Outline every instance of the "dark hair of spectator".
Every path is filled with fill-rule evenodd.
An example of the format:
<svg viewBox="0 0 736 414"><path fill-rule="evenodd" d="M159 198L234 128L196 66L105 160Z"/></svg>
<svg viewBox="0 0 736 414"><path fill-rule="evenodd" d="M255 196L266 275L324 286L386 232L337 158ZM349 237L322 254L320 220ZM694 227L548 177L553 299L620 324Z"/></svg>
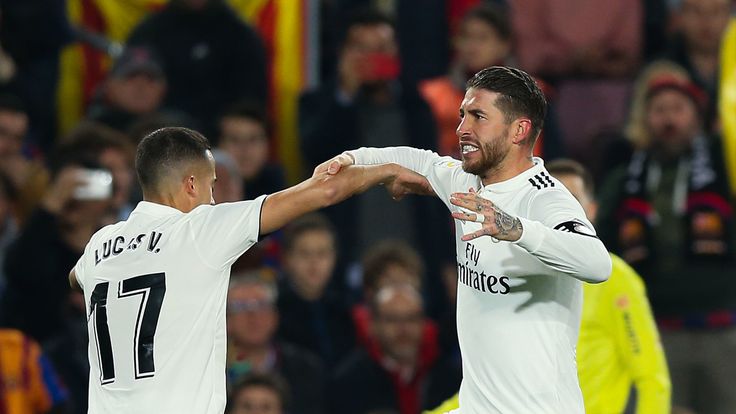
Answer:
<svg viewBox="0 0 736 414"><path fill-rule="evenodd" d="M561 175L570 175L579 177L583 180L584 190L590 197L594 197L594 182L593 177L589 171L584 166L578 162L570 159L556 159L545 164L545 167L550 174L558 178Z"/></svg>
<svg viewBox="0 0 736 414"><path fill-rule="evenodd" d="M138 146L135 161L135 166L139 181L144 191L157 191L162 179L186 163L207 161L206 151L210 149L210 145L207 139L197 131L181 127L165 127L151 133L142 139Z"/></svg>
<svg viewBox="0 0 736 414"><path fill-rule="evenodd" d="M239 394L245 390L251 388L259 387L268 389L274 392L278 397L281 403L282 410L286 412L290 404L289 395L289 388L287 382L280 376L276 374L251 372L244 377L234 386L230 394L227 405L226 413L231 413L234 409L234 404Z"/></svg>
<svg viewBox="0 0 736 414"><path fill-rule="evenodd" d="M242 118L254 121L262 126L269 136L270 127L264 106L254 101L241 101L233 104L226 108L226 110L220 115L220 120L227 118Z"/></svg>
<svg viewBox="0 0 736 414"><path fill-rule="evenodd" d="M6 93L0 93L0 112L7 112L26 113L26 108L22 101L17 96Z"/></svg>
<svg viewBox="0 0 736 414"><path fill-rule="evenodd" d="M462 18L462 24L466 23L470 20L480 20L490 27L494 29L500 38L505 41L509 41L512 36L512 31L509 22L508 14L505 7L489 4L482 4L469 10Z"/></svg>
<svg viewBox="0 0 736 414"><path fill-rule="evenodd" d="M419 255L413 248L404 241L396 240L387 240L377 244L366 252L363 258L363 285L364 291L375 291L379 283L381 277L389 266L393 265L397 265L405 269L421 278L423 271L423 264Z"/></svg>
<svg viewBox="0 0 736 414"><path fill-rule="evenodd" d="M79 124L64 139L65 145L97 155L108 149L116 149L124 153L131 159L133 155L134 148L128 136L120 132L101 123L87 121Z"/></svg>
<svg viewBox="0 0 736 414"><path fill-rule="evenodd" d="M528 117L532 124L532 129L529 142L532 149L542 129L547 109L547 103L543 93L533 78L524 71L514 68L502 66L493 66L482 70L475 74L467 83L467 88L483 89L500 94L494 105L504 114L506 122L510 123L519 117Z"/></svg>
<svg viewBox="0 0 736 414"><path fill-rule="evenodd" d="M336 232L334 227L327 217L319 213L311 213L295 220L290 223L284 228L282 245L285 252L289 252L294 246L298 238L307 233L313 231L319 231L328 233L334 242L336 238Z"/></svg>
<svg viewBox="0 0 736 414"><path fill-rule="evenodd" d="M392 18L386 14L374 8L359 8L349 15L345 23L341 36L342 42L341 46L344 46L346 40L350 30L351 29L357 26L370 26L387 25L395 29L395 24Z"/></svg>

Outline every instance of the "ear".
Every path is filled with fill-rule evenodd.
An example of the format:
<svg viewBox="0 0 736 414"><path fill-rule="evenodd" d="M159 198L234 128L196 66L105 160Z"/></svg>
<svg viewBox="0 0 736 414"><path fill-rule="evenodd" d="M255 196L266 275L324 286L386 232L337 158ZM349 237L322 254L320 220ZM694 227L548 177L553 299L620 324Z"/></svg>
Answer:
<svg viewBox="0 0 736 414"><path fill-rule="evenodd" d="M196 181L194 174L188 174L184 179L184 185L186 194L190 196L191 197L196 197L197 195L197 187L198 183Z"/></svg>
<svg viewBox="0 0 736 414"><path fill-rule="evenodd" d="M512 123L512 134L513 132L512 141L513 143L519 145L526 143L529 138L530 138L532 129L532 123L530 119L526 118L519 118Z"/></svg>

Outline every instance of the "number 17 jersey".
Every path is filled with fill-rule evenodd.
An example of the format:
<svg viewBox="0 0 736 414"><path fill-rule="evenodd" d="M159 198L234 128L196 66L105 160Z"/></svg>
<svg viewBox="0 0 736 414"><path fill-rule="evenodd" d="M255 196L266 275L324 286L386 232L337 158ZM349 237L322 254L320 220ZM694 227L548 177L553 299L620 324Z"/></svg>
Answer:
<svg viewBox="0 0 736 414"><path fill-rule="evenodd" d="M145 201L138 204L128 220L105 227L94 235L74 268L78 282L83 288L88 321L90 378L89 383L89 412L97 414L191 413L220 414L224 411L226 399L225 369L226 353L225 308L231 266L240 255L257 242L263 196L253 201L201 206L186 214L170 207Z"/></svg>

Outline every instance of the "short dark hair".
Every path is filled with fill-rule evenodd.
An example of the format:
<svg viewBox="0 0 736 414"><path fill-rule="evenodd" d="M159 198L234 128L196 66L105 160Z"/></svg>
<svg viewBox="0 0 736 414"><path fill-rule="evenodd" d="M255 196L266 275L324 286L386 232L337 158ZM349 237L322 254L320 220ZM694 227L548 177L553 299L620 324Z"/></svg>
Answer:
<svg viewBox="0 0 736 414"><path fill-rule="evenodd" d="M551 175L559 179L559 175L571 175L579 177L583 180L584 190L591 198L594 196L594 180L592 174L580 163L571 159L566 159L556 159L545 164L545 167Z"/></svg>
<svg viewBox="0 0 736 414"><path fill-rule="evenodd" d="M379 243L367 251L363 258L363 285L364 291L375 291L381 276L390 265L397 265L417 274L420 278L424 268L422 261L417 251L404 241L398 240L386 240Z"/></svg>
<svg viewBox="0 0 736 414"><path fill-rule="evenodd" d="M211 149L208 140L199 132L183 127L165 127L152 132L142 139L138 146L135 161L135 167L140 184L144 191L157 191L162 178L169 174L183 163L207 160L206 151Z"/></svg>
<svg viewBox="0 0 736 414"><path fill-rule="evenodd" d="M277 374L271 373L266 373L250 372L240 380L233 388L230 394L227 405L226 413L231 413L234 408L234 404L237 397L243 390L253 387L259 387L266 388L274 392L278 397L281 403L283 412L287 411L290 404L289 391L288 383L282 377Z"/></svg>
<svg viewBox="0 0 736 414"><path fill-rule="evenodd" d="M128 136L104 124L92 121L84 121L79 124L66 135L63 140L64 144L84 152L86 151L99 156L102 152L108 149L116 149L124 153L129 161L132 160L134 147Z"/></svg>
<svg viewBox="0 0 736 414"><path fill-rule="evenodd" d="M252 120L261 125L268 135L270 128L265 109L262 104L251 100L247 100L234 103L226 108L222 113L218 119L221 121L226 118L243 118Z"/></svg>
<svg viewBox="0 0 736 414"><path fill-rule="evenodd" d="M509 123L520 116L526 116L531 120L532 128L529 144L533 147L542 129L547 109L547 103L543 93L533 78L525 72L519 69L503 66L494 66L483 69L474 75L467 83L467 88L483 89L500 94L494 105L505 115L506 122Z"/></svg>
<svg viewBox="0 0 736 414"><path fill-rule="evenodd" d="M494 29L502 40L507 41L511 40L512 32L508 16L507 8L493 4L481 4L469 10L462 18L462 22L463 24L472 19L480 20L490 27Z"/></svg>
<svg viewBox="0 0 736 414"><path fill-rule="evenodd" d="M296 240L304 234L311 231L322 231L328 233L335 242L336 238L336 232L334 226L325 215L318 213L311 213L295 220L287 225L283 231L283 238L282 242L283 250L286 252L290 251L294 246Z"/></svg>
<svg viewBox="0 0 736 414"><path fill-rule="evenodd" d="M350 30L351 29L357 26L368 26L387 25L394 29L395 29L395 24L393 19L389 16L381 11L371 7L363 7L357 9L347 16L341 35L341 45L344 46Z"/></svg>

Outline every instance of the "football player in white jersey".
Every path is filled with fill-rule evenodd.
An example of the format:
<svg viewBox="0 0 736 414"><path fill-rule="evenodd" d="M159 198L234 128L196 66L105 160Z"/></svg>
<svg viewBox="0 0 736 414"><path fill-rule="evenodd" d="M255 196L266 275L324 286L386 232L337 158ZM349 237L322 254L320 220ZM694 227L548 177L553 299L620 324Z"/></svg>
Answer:
<svg viewBox="0 0 736 414"><path fill-rule="evenodd" d="M600 282L607 279L611 270L611 260L580 205L561 183L547 173L542 160L532 156L532 149L541 130L547 102L533 79L521 70L504 67L492 67L479 71L469 82L460 109L460 121L457 129L462 161L409 147L365 148L347 152L317 167L314 174L338 174L343 166L396 163L425 176L437 196L447 205L456 221L457 266L458 270L457 323L463 366L459 413L464 414L560 414L584 413L584 408L576 373L575 350L580 320L582 298L581 281Z"/></svg>
<svg viewBox="0 0 736 414"><path fill-rule="evenodd" d="M216 179L214 161L205 136L185 128L162 128L142 139L137 149L136 168L144 197L126 221L105 227L94 234L69 276L71 285L83 289L88 316L90 378L89 383L89 412L97 414L169 413L222 414L226 400L225 376L226 348L225 309L230 267L236 259L262 236L277 229L302 214L337 202L382 181L393 188L409 182L415 174L396 166L390 171L376 167L349 168L345 177L317 175L291 188L254 200L214 205L213 186Z"/></svg>

